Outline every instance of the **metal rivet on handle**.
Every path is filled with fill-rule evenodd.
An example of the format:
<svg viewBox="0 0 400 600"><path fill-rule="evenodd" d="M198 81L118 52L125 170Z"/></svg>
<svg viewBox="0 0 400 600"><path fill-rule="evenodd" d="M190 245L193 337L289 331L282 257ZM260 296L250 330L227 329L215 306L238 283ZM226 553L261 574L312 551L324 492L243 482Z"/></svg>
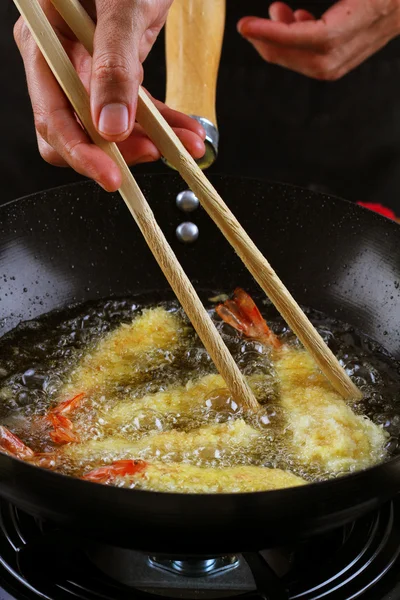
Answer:
<svg viewBox="0 0 400 600"><path fill-rule="evenodd" d="M177 227L176 231L176 235L179 241L186 243L192 243L197 240L199 234L199 230L196 224L189 222L183 222Z"/></svg>
<svg viewBox="0 0 400 600"><path fill-rule="evenodd" d="M177 195L176 202L178 208L184 212L192 212L199 207L199 201L195 194L190 190L186 190L181 192Z"/></svg>

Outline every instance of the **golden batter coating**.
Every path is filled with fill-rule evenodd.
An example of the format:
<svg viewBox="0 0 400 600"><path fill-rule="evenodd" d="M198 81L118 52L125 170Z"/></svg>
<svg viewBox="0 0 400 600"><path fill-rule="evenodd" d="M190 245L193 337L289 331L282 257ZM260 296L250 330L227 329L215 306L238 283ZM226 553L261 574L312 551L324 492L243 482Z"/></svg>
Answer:
<svg viewBox="0 0 400 600"><path fill-rule="evenodd" d="M88 352L77 367L71 374L68 383L60 392L60 397L64 398L83 391L87 394L100 389L105 386L109 387L115 384L121 385L125 382L133 383L143 377L143 373L154 371L167 363L168 359L167 351L173 352L178 346L185 327L177 315L168 311L161 307L145 310L129 324L123 324L102 339L93 350Z"/></svg>
<svg viewBox="0 0 400 600"><path fill-rule="evenodd" d="M156 411L162 414L172 413L187 414L201 406L205 406L208 396L226 393L226 385L223 379L220 375L210 374L195 380L190 380L184 385L180 386L172 385L166 390L154 394L150 394L138 399L129 398L116 404L111 410L104 414L104 421L111 427L117 427L121 425L127 425L132 419L136 417L138 409L147 409Z"/></svg>
<svg viewBox="0 0 400 600"><path fill-rule="evenodd" d="M384 455L384 446L387 436L382 428L376 425L368 418L362 415L357 415L333 389L307 352L291 348L284 348L278 352L275 366L280 388L279 401L285 412L288 430L292 437L291 442L296 458L304 464L320 464L324 470L334 473L348 472L365 468L377 463Z"/></svg>
<svg viewBox="0 0 400 600"><path fill-rule="evenodd" d="M172 384L162 391L151 394L147 394L141 398L131 397L118 402L113 406L101 413L102 424L109 430L127 427L141 415L152 412L162 415L172 415L189 417L200 410L206 410L225 411L230 404L231 412L239 411L239 407L232 401L225 382L219 374L209 374L197 379L191 379L183 385ZM265 387L265 378L261 375L250 375L247 380L255 395L261 402L263 398Z"/></svg>
<svg viewBox="0 0 400 600"><path fill-rule="evenodd" d="M278 403L283 408L286 422L285 431L287 443L296 459L303 464L318 464L324 471L335 473L357 470L375 464L384 454L386 435L383 429L364 416L356 414L332 388L324 376L317 368L311 357L305 351L292 348L286 348L275 352L275 367L279 384ZM128 424L138 413L138 409L154 410L161 414L170 413L189 414L200 406L204 407L208 397L221 395L222 400L226 394L226 386L220 375L208 375L195 381L190 381L184 386L172 386L165 391L147 395L137 401L127 400L120 402L104 416L105 423L112 428Z"/></svg>
<svg viewBox="0 0 400 600"><path fill-rule="evenodd" d="M184 461L199 464L205 464L220 460L222 456L229 454L233 455L255 443L263 433L240 420L230 422L201 427L188 432L175 430L159 433L153 432L136 441L132 441L117 437L110 437L78 444L71 444L63 447L60 452L70 460L77 461L81 464L99 461L107 463L122 459L145 460L157 459L169 462L175 462Z"/></svg>
<svg viewBox="0 0 400 600"><path fill-rule="evenodd" d="M225 468L207 468L178 463L168 464L153 463L147 465L142 471L131 477L123 478L123 485L162 492L197 493L242 493L273 490L300 486L306 483L303 479L283 470L252 466L241 466Z"/></svg>

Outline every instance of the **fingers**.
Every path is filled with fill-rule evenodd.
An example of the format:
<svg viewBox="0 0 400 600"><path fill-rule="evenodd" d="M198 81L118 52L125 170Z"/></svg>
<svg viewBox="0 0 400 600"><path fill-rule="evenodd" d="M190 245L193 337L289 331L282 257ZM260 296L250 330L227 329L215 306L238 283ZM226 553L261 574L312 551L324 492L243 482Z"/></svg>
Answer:
<svg viewBox="0 0 400 600"><path fill-rule="evenodd" d="M287 24L295 22L294 12L289 6L282 2L274 2L269 9L269 15L271 20L273 21L285 23Z"/></svg>
<svg viewBox="0 0 400 600"><path fill-rule="evenodd" d="M275 21L253 17L246 17L239 22L239 31L244 37L283 45L294 48L311 50L317 52L325 52L336 45L342 44L353 38L356 34L368 28L377 18L377 12L371 9L371 4L362 0L340 0L323 15L321 19L313 19L311 14L306 11L296 11L301 19L295 18L289 23L282 21Z"/></svg>
<svg viewBox="0 0 400 600"><path fill-rule="evenodd" d="M43 158L51 164L58 166L70 166L79 173L96 181L108 191L115 191L121 186L121 173L109 156L93 144L80 125L69 103L52 74L46 62L24 23L20 20L15 29L15 37L23 58L36 127L39 150ZM164 104L155 101L156 105L174 129L189 152L196 158L200 158L205 152L204 142L205 132L199 123L187 116L167 108ZM160 155L157 149L147 137L140 127L136 126L134 131L120 147L129 164L158 160ZM77 43L67 39L62 41L68 46L71 57L82 79L86 79L88 71L88 58Z"/></svg>
<svg viewBox="0 0 400 600"><path fill-rule="evenodd" d="M199 122L183 113L173 110L163 103L155 99L146 91L149 96L168 123L173 128L183 144L192 156L197 159L203 157L206 149L204 143L206 132Z"/></svg>
<svg viewBox="0 0 400 600"><path fill-rule="evenodd" d="M41 135L36 131L37 141L40 154L45 161L54 166L61 167L69 167L68 163L43 139Z"/></svg>
<svg viewBox="0 0 400 600"><path fill-rule="evenodd" d="M127 163L131 165L147 162L151 162L159 159L161 155L156 147L147 136L139 124L135 124L135 127L131 135L128 139L121 142L118 145ZM179 128L173 128L176 133L185 147L195 159L201 158L204 154L205 150L204 144L199 144L197 135L190 130Z"/></svg>
<svg viewBox="0 0 400 600"><path fill-rule="evenodd" d="M383 46L400 32L400 6L398 2L389 5L383 0L376 0L369 2L362 0L338 0L318 21L310 12L300 9L293 12L283 2L274 3L270 8L271 19L262 19L254 17L247 17L241 20L238 25L239 32L251 43L266 61L279 65L316 79L335 80L341 77L357 66Z"/></svg>
<svg viewBox="0 0 400 600"><path fill-rule="evenodd" d="M198 136L192 132L184 128L179 128L175 127L174 130L189 153L196 159L202 158L205 153L205 147L204 142L200 141Z"/></svg>
<svg viewBox="0 0 400 600"><path fill-rule="evenodd" d="M52 149L77 172L98 182L108 191L115 191L121 186L121 175L118 168L110 157L92 143L80 126L69 107L52 107L46 114L46 124L41 120L37 122L37 128L39 133ZM45 160L49 158L44 156Z"/></svg>
<svg viewBox="0 0 400 600"><path fill-rule="evenodd" d="M149 94L148 94L157 108L172 127L176 127L186 129L196 134L200 139L204 141L206 136L206 132L200 123L194 119L185 114L178 111L172 109L162 102L155 99Z"/></svg>
<svg viewBox="0 0 400 600"><path fill-rule="evenodd" d="M269 16L272 22L279 22L287 24L298 22L307 21L311 20L315 21L316 19L313 14L308 11L303 9L299 9L294 11L286 4L282 2L274 2L269 9ZM241 29L241 24L247 21L248 17L239 21L239 29ZM241 30L240 33L243 34ZM253 19L256 17L252 17Z"/></svg>
<svg viewBox="0 0 400 600"><path fill-rule="evenodd" d="M129 136L134 126L138 89L142 79L142 69L139 58L139 45L147 24L139 8L135 11L131 0L119 0L117 9L114 2L107 0L96 0L97 12L97 23L95 35L91 83L90 89L92 118L100 134L109 141L122 141Z"/></svg>
<svg viewBox="0 0 400 600"><path fill-rule="evenodd" d="M388 37L379 38L372 43L368 38L368 35L356 37L343 48L325 53L319 53L256 40L248 40L267 62L281 66L311 78L327 81L336 81L355 68L387 43Z"/></svg>
<svg viewBox="0 0 400 600"><path fill-rule="evenodd" d="M185 147L193 157L197 159L203 157L206 149L204 143L206 132L199 122L183 113L174 110L168 107L163 103L153 98L147 90L144 90L160 112L178 136ZM135 126L136 131L137 126Z"/></svg>
<svg viewBox="0 0 400 600"><path fill-rule="evenodd" d="M148 95L172 128L190 154L196 159L198 159L204 156L205 150L204 142L206 134L202 126L194 119L184 114L174 110L168 107L163 103L155 99L145 90ZM122 153L129 164L134 164L140 162L148 162L160 159L160 153L156 147L150 140L145 133L143 129L139 124L135 124L133 132L129 138L119 144Z"/></svg>
<svg viewBox="0 0 400 600"><path fill-rule="evenodd" d="M79 173L97 181L109 191L114 191L120 186L121 176L118 168L110 158L101 150L92 144L79 124L71 108L69 103L52 74L46 62L25 25L21 22L16 28L15 34L23 59L26 73L28 88L34 115L35 126L37 131L39 150L43 158L49 163L61 166L66 163Z"/></svg>
<svg viewBox="0 0 400 600"><path fill-rule="evenodd" d="M339 0L318 20L306 11L295 11L301 16L290 23L282 21L275 21L253 17L246 17L238 23L239 31L244 37L300 49L305 49L323 53L336 46L346 43L359 33L364 31L382 18L383 13L376 9L377 2L366 2L362 0Z"/></svg>
<svg viewBox="0 0 400 600"><path fill-rule="evenodd" d="M315 20L295 21L289 24L270 20L253 17L246 17L239 22L239 33L244 37L248 39L259 40L292 47L292 48L305 49L316 51L321 51L325 48L327 41L334 36L334 32L329 31L325 23L321 20Z"/></svg>
<svg viewBox="0 0 400 600"><path fill-rule="evenodd" d="M311 51L294 48L290 48L277 44L249 39L249 41L254 47L264 60L271 64L275 64L311 78L322 80L334 80L338 78L340 74L336 67L336 61L330 57L315 53Z"/></svg>
<svg viewBox="0 0 400 600"><path fill-rule="evenodd" d="M299 21L298 22L311 20L315 21L316 19L314 15L308 11L307 10L299 9L294 12L294 15L295 21Z"/></svg>

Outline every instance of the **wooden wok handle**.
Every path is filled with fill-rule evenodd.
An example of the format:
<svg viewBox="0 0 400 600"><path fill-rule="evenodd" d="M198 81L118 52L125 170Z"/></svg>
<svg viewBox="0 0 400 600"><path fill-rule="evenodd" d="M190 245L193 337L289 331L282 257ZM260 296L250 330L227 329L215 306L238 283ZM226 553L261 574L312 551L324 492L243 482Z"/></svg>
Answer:
<svg viewBox="0 0 400 600"><path fill-rule="evenodd" d="M172 108L194 117L202 123L207 133L206 144L206 154L198 163L202 169L211 165L217 157L219 136L217 127L216 104L216 88L225 24L226 0L174 0L166 24L166 61L167 73L166 104Z"/></svg>
<svg viewBox="0 0 400 600"><path fill-rule="evenodd" d="M136 222L154 256L208 352L226 383L232 395L238 404L249 410L256 411L259 405L204 307L191 283L164 236L148 204L116 144L105 141L96 130L91 117L90 100L85 88L37 0L14 0L15 3L58 82L63 90L92 141L111 157L118 166L122 175L122 183L120 193ZM54 3L74 31L79 32L86 41L88 49L93 47L94 24L76 0L55 0Z"/></svg>

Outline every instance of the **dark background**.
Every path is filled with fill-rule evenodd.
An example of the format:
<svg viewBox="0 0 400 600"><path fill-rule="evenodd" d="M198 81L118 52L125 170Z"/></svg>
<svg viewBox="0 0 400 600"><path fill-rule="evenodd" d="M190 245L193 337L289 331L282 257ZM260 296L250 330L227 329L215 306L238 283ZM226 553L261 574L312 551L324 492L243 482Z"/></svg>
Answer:
<svg viewBox="0 0 400 600"><path fill-rule="evenodd" d="M332 192L348 199L381 202L400 212L400 43L397 39L351 74L337 82L332 83L314 81L280 68L266 64L248 43L236 33L236 20L247 14L267 15L269 2L265 0L227 0L227 22L219 80L217 111L221 138L219 159L211 170L215 172L239 174L293 183ZM18 14L10 0L3 0L0 7L0 69L3 83L0 97L1 135L0 163L2 187L0 203L35 191L83 179L68 169L60 169L46 164L38 154L22 64L11 31ZM145 84L156 98L165 99L164 39L161 35L145 65ZM291 2L320 14L329 2ZM135 172L167 171L166 167L160 163L135 167Z"/></svg>

